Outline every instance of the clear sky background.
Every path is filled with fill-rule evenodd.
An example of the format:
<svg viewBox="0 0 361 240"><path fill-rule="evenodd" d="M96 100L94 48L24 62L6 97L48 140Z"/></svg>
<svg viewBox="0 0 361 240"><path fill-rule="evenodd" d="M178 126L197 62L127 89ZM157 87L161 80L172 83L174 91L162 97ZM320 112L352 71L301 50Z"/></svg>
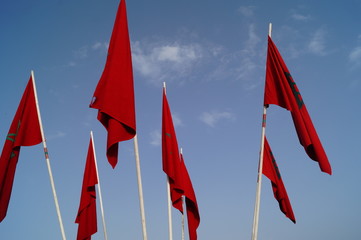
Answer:
<svg viewBox="0 0 361 240"><path fill-rule="evenodd" d="M272 37L296 82L333 168L333 176L321 172L317 163L310 160L299 143L289 112L277 106L271 106L268 111L267 137L277 161L297 220L295 225L281 213L273 194L269 180L264 177L261 199L259 240L360 239L361 194L359 173L361 169L360 153L361 29L361 1L269 1L265 0L225 1L164 1L127 0L127 7L129 28L132 48L136 103L137 125L148 236L150 240L168 240L166 177L162 170L160 137L161 127L162 81L167 82L167 93L180 146L197 195L201 219L198 235L200 240L247 239L251 237L261 130L268 24L273 23ZM4 140L30 75L30 71L34 69L42 119L67 239L75 239L78 225L74 223L78 208L90 130L94 131L95 143L109 239L142 239L136 172L132 140L120 144L118 166L113 170L105 158L106 131L96 119L97 111L88 107L104 66L110 37L119 0L44 0L24 1L2 0L0 10L0 138ZM61 239L61 235L41 144L22 148L7 217L0 225L0 239ZM181 215L173 210L174 240L180 240ZM98 232L92 239L104 239L98 202Z"/></svg>

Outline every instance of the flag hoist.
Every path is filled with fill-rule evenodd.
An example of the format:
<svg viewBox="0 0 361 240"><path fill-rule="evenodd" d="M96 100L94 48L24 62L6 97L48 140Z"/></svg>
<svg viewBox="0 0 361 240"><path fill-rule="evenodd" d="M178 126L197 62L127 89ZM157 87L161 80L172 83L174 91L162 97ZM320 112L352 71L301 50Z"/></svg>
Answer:
<svg viewBox="0 0 361 240"><path fill-rule="evenodd" d="M98 109L98 114L97 119L101 122L108 132L107 139L107 149L106 154L109 162L114 169L118 161L118 143L122 141L133 139L135 156L140 206L141 219L143 234L143 239L147 240L145 216L142 185L140 164L138 142L136 132L135 103L131 51L126 9L126 4L125 0L121 0L117 12L109 45L107 58L103 72L95 90L90 106L92 108Z"/></svg>
<svg viewBox="0 0 361 240"><path fill-rule="evenodd" d="M293 121L300 143L304 148L307 155L319 165L321 171L332 175L332 170L329 161L317 134L300 93L287 67L271 38L272 24L269 27L265 85L263 113L261 142L258 173L256 195L253 224L252 236L252 240L257 240L261 189L262 179L262 174L266 175L271 180L275 198L279 201L281 210L289 218L295 223L295 220L289 200L272 153L265 137L267 108L271 104L277 105L290 111ZM264 161L270 164L265 171L264 169Z"/></svg>

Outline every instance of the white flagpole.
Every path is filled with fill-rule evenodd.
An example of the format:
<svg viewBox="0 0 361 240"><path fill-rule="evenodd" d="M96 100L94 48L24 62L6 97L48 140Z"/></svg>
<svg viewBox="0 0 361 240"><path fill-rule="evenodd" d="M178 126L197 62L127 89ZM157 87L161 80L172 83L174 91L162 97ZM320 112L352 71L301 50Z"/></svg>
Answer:
<svg viewBox="0 0 361 240"><path fill-rule="evenodd" d="M53 194L56 209L61 232L63 240L66 240L66 238L63 224L59 205L54 183L52 171L51 169L49 156L43 129L39 106L37 95L35 80L33 71L31 71L31 75L33 84L35 98L37 111L38 115L41 134L43 145L45 157L49 174L50 182Z"/></svg>
<svg viewBox="0 0 361 240"><path fill-rule="evenodd" d="M261 190L262 180L263 164L264 146L264 142L266 126L266 116L267 108L265 105L263 108L262 133L261 134L261 143L259 161L259 165L257 183L256 197L254 213L253 225L252 236L252 240L257 240L258 236L259 215L260 204ZM271 37L272 28L272 24L270 22L269 27L269 36Z"/></svg>
<svg viewBox="0 0 361 240"><path fill-rule="evenodd" d="M173 240L173 236L172 223L172 211L171 213L172 208L171 195L170 197L171 193L170 188L169 178L167 175L167 192L168 198L167 196L168 202L168 221L169 225L168 223L169 228L168 226L169 234L169 240Z"/></svg>
<svg viewBox="0 0 361 240"><path fill-rule="evenodd" d="M185 202L185 196L182 196L182 205L183 209L182 220L182 238L180 239L184 240L185 234L185 213L186 209ZM180 153L182 156L183 152L182 148L180 148L180 149Z"/></svg>
<svg viewBox="0 0 361 240"><path fill-rule="evenodd" d="M182 204L183 208L182 221L182 238L180 239L184 240L185 238L185 208L186 210L185 203L185 196L182 196Z"/></svg>
<svg viewBox="0 0 361 240"><path fill-rule="evenodd" d="M168 224L169 240L173 240L173 236L172 221L172 205L171 196L170 185L169 178L167 175L167 193L168 211ZM163 88L166 94L166 84L167 83L163 82Z"/></svg>
<svg viewBox="0 0 361 240"><path fill-rule="evenodd" d="M93 149L93 154L95 163L96 173L98 181L98 186L99 198L101 211L103 227L104 235L104 239L106 240L108 239L107 234L106 226L105 222L105 218L103 205L101 189L99 176L98 169L97 160L96 155L94 142L93 133L91 130L90 133Z"/></svg>
<svg viewBox="0 0 361 240"><path fill-rule="evenodd" d="M142 185L141 173L140 164L139 151L138 146L138 142L137 135L135 135L134 140L134 149L136 165L137 177L138 185L138 189L140 205L141 218L143 235L143 240L147 240L146 221L145 217L144 202L143 192Z"/></svg>

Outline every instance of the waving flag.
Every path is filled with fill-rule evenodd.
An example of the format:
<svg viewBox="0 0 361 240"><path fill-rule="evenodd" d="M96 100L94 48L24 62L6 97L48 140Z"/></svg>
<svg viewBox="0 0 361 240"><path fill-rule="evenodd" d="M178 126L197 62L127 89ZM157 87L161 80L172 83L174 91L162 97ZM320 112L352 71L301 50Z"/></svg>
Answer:
<svg viewBox="0 0 361 240"><path fill-rule="evenodd" d="M182 196L184 192L182 183L181 161L180 157L176 135L171 114L170 109L165 92L163 89L163 99L162 122L162 155L163 171L167 174L169 181L171 193L171 198L173 206L177 209L183 213Z"/></svg>
<svg viewBox="0 0 361 240"><path fill-rule="evenodd" d="M266 81L264 97L264 105L274 104L289 110L291 113L298 137L301 144L310 158L315 161L317 161L320 167L321 171L325 172L331 175L332 171L328 159L314 127L305 105L300 93L288 69L276 47L271 38L268 36L268 46L266 70Z"/></svg>
<svg viewBox="0 0 361 240"><path fill-rule="evenodd" d="M187 215L188 224L189 238L191 240L197 240L197 229L200 223L200 217L196 197L191 180L184 162L183 155L181 154L180 153L181 163L182 183L183 187L186 205Z"/></svg>
<svg viewBox="0 0 361 240"><path fill-rule="evenodd" d="M262 172L266 177L270 179L272 186L274 196L279 203L280 210L292 221L296 224L296 222L290 201L289 200L287 192L284 186L278 166L271 150L268 142L265 136L264 154L263 161L263 168Z"/></svg>
<svg viewBox="0 0 361 240"><path fill-rule="evenodd" d="M118 142L131 139L135 136L136 132L135 105L131 52L127 21L126 6L125 0L121 0L118 10L109 46L107 60L101 77L95 90L90 107L98 110L98 119L104 126L107 130L108 134L107 141L107 159L114 169L118 160Z"/></svg>
<svg viewBox="0 0 361 240"><path fill-rule="evenodd" d="M96 201L96 196L95 185L98 184L98 180L96 170L94 151L91 139L90 141L87 156L83 179L83 183L82 188L79 208L75 222L79 224L78 227L77 240L90 240L92 235L97 232L97 224Z"/></svg>
<svg viewBox="0 0 361 240"><path fill-rule="evenodd" d="M30 77L11 125L7 136L4 145L0 159L0 222L5 218L7 211L12 190L13 183L21 146L30 146L38 144L42 142L41 134L34 90L33 79Z"/></svg>

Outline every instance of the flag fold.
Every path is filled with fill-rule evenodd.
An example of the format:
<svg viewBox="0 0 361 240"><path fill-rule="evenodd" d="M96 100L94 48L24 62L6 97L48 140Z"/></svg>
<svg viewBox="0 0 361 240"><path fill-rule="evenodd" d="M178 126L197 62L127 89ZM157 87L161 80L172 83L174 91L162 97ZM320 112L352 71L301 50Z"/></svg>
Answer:
<svg viewBox="0 0 361 240"><path fill-rule="evenodd" d="M131 139L135 136L136 132L134 89L132 66L131 52L126 10L126 4L125 0L121 0L117 13L110 41L106 63L101 77L95 90L90 107L98 110L98 114L97 119L101 122L108 132L107 141L107 157L109 162L114 169L118 160L118 142Z"/></svg>
<svg viewBox="0 0 361 240"><path fill-rule="evenodd" d="M196 240L197 238L197 231L196 231L200 223L200 217L196 197L191 180L184 162L183 156L184 155L180 154L181 162L181 172L182 176L183 188L185 199L187 215L188 224L189 238L191 240Z"/></svg>
<svg viewBox="0 0 361 240"><path fill-rule="evenodd" d="M263 167L262 172L266 177L270 179L275 199L278 201L280 209L292 222L296 223L296 222L290 201L286 190L277 164L270 147L266 137L265 138L264 146Z"/></svg>
<svg viewBox="0 0 361 240"><path fill-rule="evenodd" d="M90 140L87 156L83 179L80 202L78 211L75 223L78 223L78 227L77 240L90 240L92 235L97 232L97 224L96 201L96 194L95 185L98 184L98 180L96 170L94 151L92 140Z"/></svg>

